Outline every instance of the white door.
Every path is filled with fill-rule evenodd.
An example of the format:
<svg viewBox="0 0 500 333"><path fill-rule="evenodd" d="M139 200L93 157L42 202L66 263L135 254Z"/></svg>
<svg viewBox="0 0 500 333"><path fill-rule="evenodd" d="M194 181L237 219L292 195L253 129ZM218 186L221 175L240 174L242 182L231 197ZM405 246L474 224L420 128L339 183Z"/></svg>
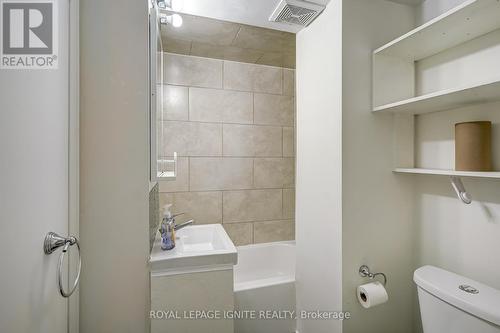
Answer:
<svg viewBox="0 0 500 333"><path fill-rule="evenodd" d="M46 234L51 231L68 237L70 217L74 208L68 208L73 198L68 194L75 191L70 185L70 165L72 153L70 142L72 131L70 112L73 97L69 91L74 91L70 77L70 49L70 0L55 0L50 7L42 5L51 2L40 0L0 0L0 22L2 27L0 84L0 332L10 333L47 332L59 333L68 332L74 318L69 319L68 313L73 311L69 306L70 299L61 297L56 281L56 271L61 248L50 255L44 254L43 244ZM65 266L63 280L66 289L69 269ZM19 49L20 55L8 51L10 47ZM50 48L51 55L39 50ZM77 252L73 245L68 252Z"/></svg>

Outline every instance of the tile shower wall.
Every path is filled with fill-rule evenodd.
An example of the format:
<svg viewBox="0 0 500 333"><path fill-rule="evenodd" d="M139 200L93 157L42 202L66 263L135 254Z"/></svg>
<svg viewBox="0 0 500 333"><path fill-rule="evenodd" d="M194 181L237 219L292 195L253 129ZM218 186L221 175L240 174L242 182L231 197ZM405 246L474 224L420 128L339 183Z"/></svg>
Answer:
<svg viewBox="0 0 500 333"><path fill-rule="evenodd" d="M160 205L172 202L175 213L187 212L179 221L194 218L198 224L222 223L236 245L287 240L294 239L295 165L295 70L165 53L164 57L165 75L163 115L159 121L164 131L162 157L171 157L175 151L179 155L177 180L160 182Z"/></svg>

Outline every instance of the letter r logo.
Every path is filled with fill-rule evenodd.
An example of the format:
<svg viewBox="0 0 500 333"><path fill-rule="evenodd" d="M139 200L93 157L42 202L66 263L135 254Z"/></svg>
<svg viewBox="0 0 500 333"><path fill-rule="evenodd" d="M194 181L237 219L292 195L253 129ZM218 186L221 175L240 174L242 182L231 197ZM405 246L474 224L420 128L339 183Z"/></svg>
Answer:
<svg viewBox="0 0 500 333"><path fill-rule="evenodd" d="M2 2L2 8L3 54L53 54L53 4L49 2Z"/></svg>

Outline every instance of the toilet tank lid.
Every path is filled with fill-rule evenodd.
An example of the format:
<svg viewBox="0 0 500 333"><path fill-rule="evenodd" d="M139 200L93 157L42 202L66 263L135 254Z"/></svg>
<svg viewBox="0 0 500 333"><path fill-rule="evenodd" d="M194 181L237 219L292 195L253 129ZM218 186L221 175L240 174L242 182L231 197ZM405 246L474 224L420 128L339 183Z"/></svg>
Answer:
<svg viewBox="0 0 500 333"><path fill-rule="evenodd" d="M448 271L432 266L424 266L414 271L414 282L421 288L444 301L477 317L494 324L500 327L500 291L486 285ZM470 290L469 292L462 290L460 286L464 289ZM479 293L473 293L475 289ZM467 286L474 288L474 289L467 288Z"/></svg>

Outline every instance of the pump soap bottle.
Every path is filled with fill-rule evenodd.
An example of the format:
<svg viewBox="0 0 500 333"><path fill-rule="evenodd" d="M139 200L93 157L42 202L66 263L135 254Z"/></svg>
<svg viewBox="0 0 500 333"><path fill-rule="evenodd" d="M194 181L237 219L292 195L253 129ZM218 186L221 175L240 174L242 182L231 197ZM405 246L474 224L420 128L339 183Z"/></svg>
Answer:
<svg viewBox="0 0 500 333"><path fill-rule="evenodd" d="M171 211L172 204L166 204L163 209L163 217L160 230L161 236L161 250L172 250L175 246L175 231L174 218Z"/></svg>

